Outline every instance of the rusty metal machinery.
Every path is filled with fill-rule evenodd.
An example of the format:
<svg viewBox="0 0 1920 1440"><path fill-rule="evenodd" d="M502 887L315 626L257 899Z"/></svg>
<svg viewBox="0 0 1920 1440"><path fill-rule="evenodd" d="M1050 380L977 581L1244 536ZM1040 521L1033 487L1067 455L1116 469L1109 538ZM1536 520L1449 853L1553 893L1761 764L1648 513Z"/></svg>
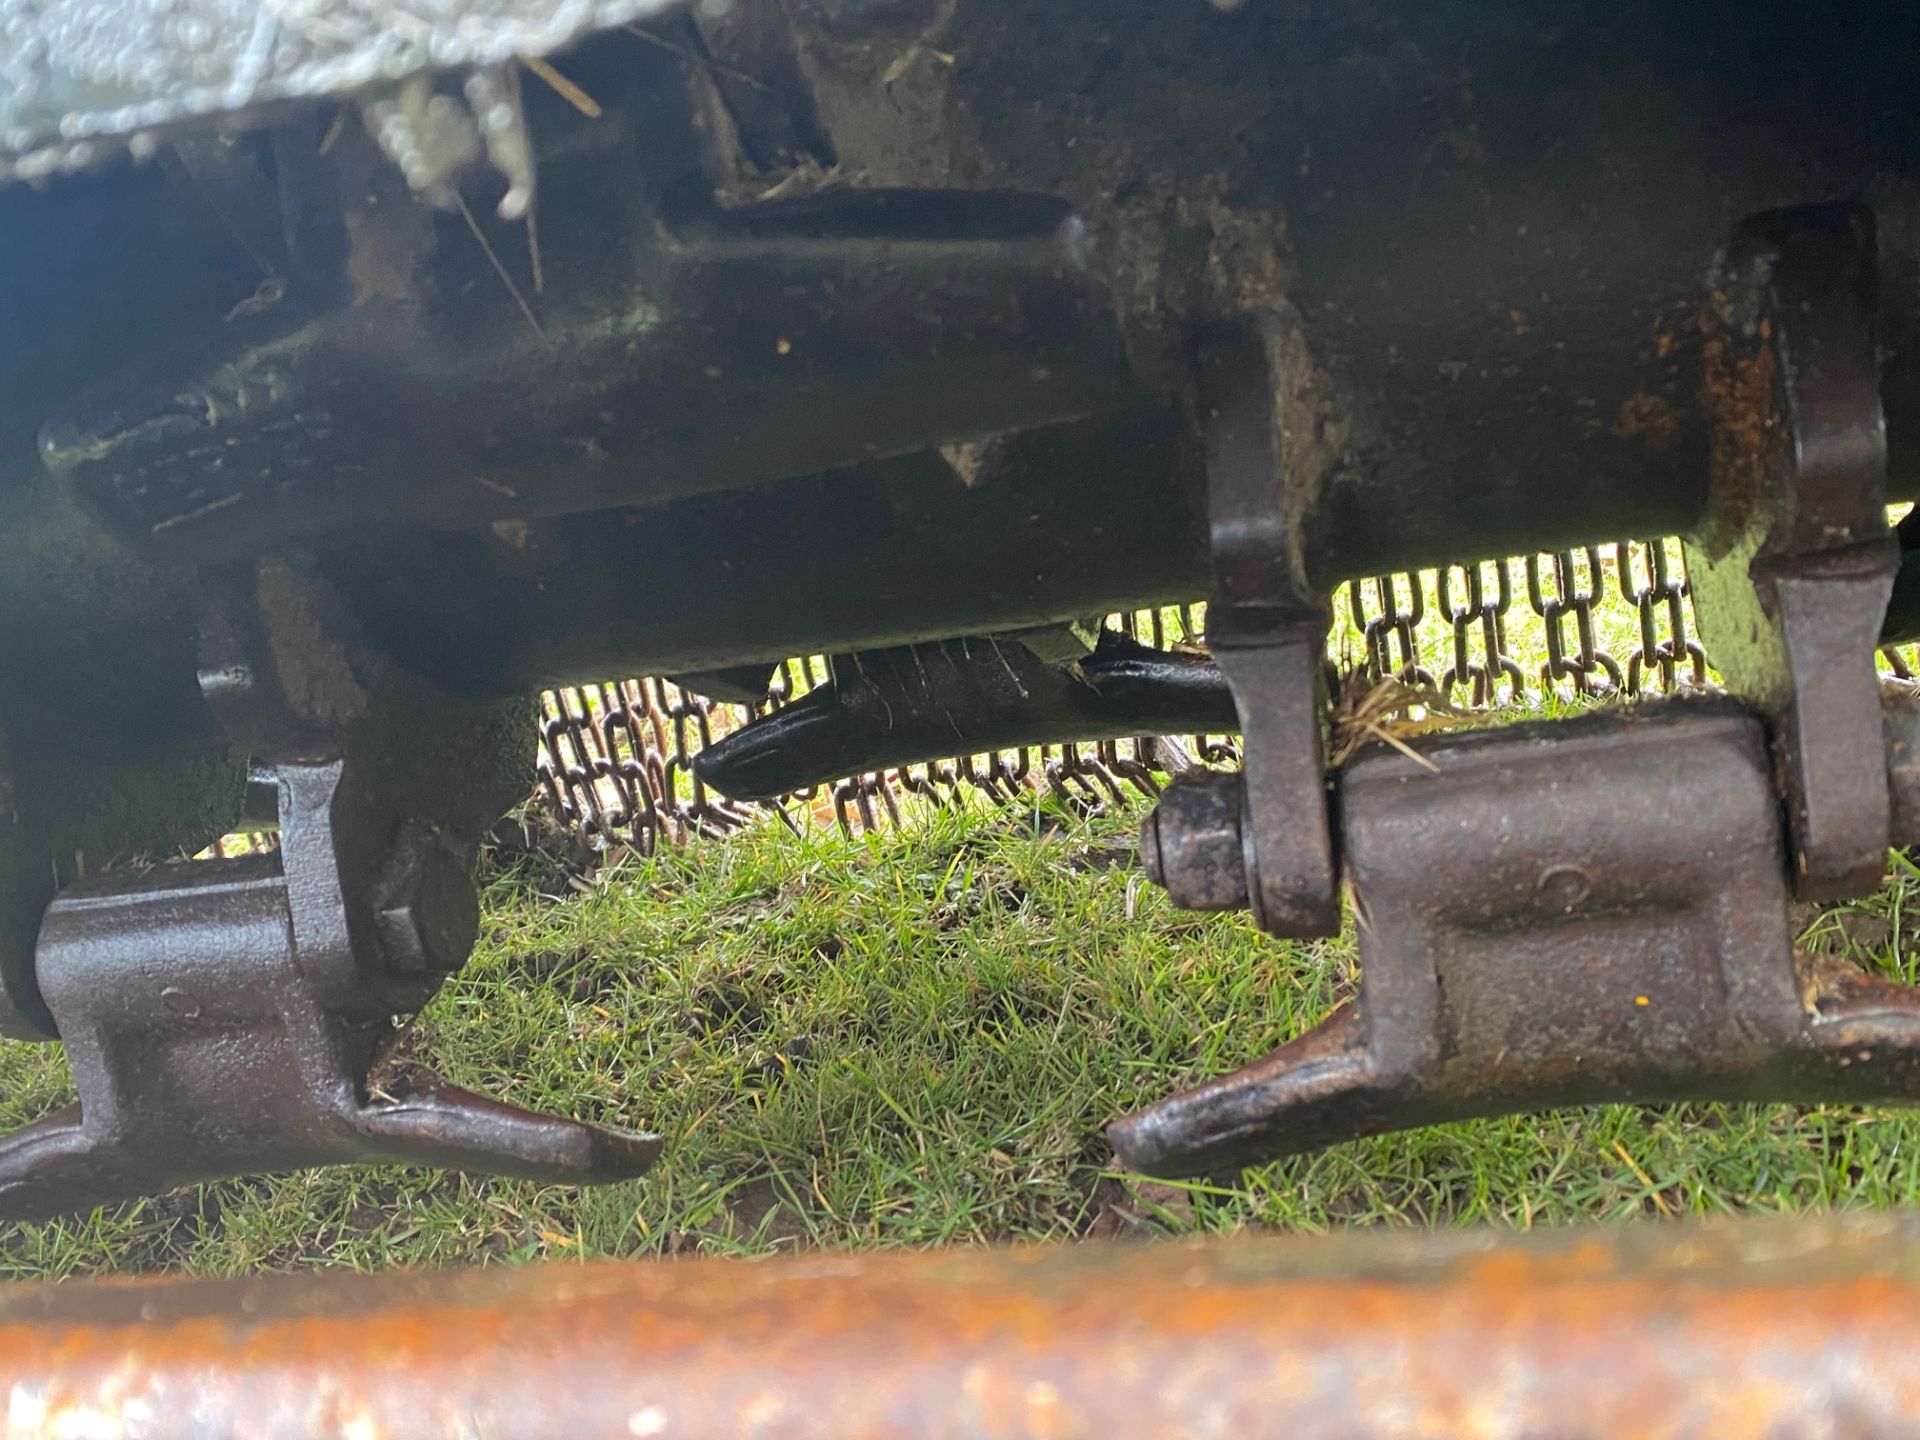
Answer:
<svg viewBox="0 0 1920 1440"><path fill-rule="evenodd" d="M1684 1097L1885 1099L1912 1094L1920 994L1856 977L1809 977L1796 964L1786 915L1789 898L1841 899L1878 888L1895 835L1886 726L1913 702L1882 695L1873 659L1900 557L1887 520L1885 430L1869 319L1876 243L1865 211L1831 206L1771 212L1741 226L1714 276L1709 390L1718 404L1709 510L1688 541L1703 633L1743 710L1676 701L1646 711L1471 733L1396 753L1366 752L1341 770L1331 796L1317 754L1256 746L1260 725L1318 734L1312 686L1296 683L1247 708L1245 774L1194 776L1170 790L1142 831L1148 870L1184 906L1249 910L1268 932L1299 935L1303 896L1339 919L1327 832L1337 824L1343 884L1361 936L1362 1000L1248 1069L1117 1123L1110 1132L1123 1162L1160 1173L1196 1174L1392 1128L1547 1104ZM1249 529L1235 505L1252 463L1277 480L1281 465L1233 440L1267 432L1270 384L1246 384L1213 405L1205 422L1230 438L1209 447L1217 553L1246 554ZM1284 557L1259 576L1276 614L1295 616L1301 585ZM1286 555L1285 512L1270 511L1266 555ZM1235 374L1259 373L1271 343L1246 346ZM1222 566L1222 590L1246 571Z"/></svg>
<svg viewBox="0 0 1920 1440"><path fill-rule="evenodd" d="M538 691L654 675L547 721L638 767L618 822L644 829L642 795L693 794L679 818L724 830L761 801L852 775L851 807L889 803L876 775L1008 789L1034 747L1061 784L1159 786L1184 752L1132 737L1237 733L1241 768L1177 776L1144 828L1146 866L1182 905L1245 910L1278 937L1360 933L1362 998L1256 1067L1112 1126L1124 1162L1186 1174L1447 1117L1611 1098L1920 1098L1920 1007L1907 989L1796 964L1787 905L1865 894L1919 823L1916 701L1875 676L1876 647L1920 632L1919 537L1887 509L1920 493L1920 122L1908 64L1920 14L1884 9L1585 0L1028 6L1009 0L755 0L664 14L650 4L449 3L407 34L252 30L168 71L196 11L75 4L1 7L0 145L11 173L59 177L0 190L0 771L0 1033L70 1047L80 1106L0 1141L0 1214L42 1213L244 1170L392 1158L570 1180L634 1174L655 1143L510 1109L383 1061L392 1028L465 961L475 917L467 866L487 827L526 787ZM1336 743L1323 657L1338 586L1373 585L1364 643L1374 679L1490 700L1514 678L1500 630L1514 577L1479 562L1526 551L1552 679L1633 693L1717 666L1726 693L1370 749ZM271 858L181 861L239 823L249 789L276 813L283 843ZM1603 582L1641 608L1642 644L1624 667L1597 649L1588 620ZM1453 654L1430 668L1414 656L1423 567L1435 567ZM1099 620L1204 601L1208 633L1112 627ZM1621 538L1684 536L1699 645L1665 549ZM719 701L754 710L752 722L690 741ZM604 802L560 762L547 777L583 813ZM827 657L803 695L783 668L793 655Z"/></svg>
<svg viewBox="0 0 1920 1440"><path fill-rule="evenodd" d="M1920 1239L1910 1218L1832 1218L1510 1236L1381 1234L1150 1246L1105 1245L637 1265L567 1265L427 1274L284 1276L225 1282L74 1284L0 1294L0 1389L17 1433L167 1437L389 1435L888 1437L1339 1436L1469 1435L1487 1437L1906 1436L1920 1413L1920 1364L1910 1340L1920 1316Z"/></svg>

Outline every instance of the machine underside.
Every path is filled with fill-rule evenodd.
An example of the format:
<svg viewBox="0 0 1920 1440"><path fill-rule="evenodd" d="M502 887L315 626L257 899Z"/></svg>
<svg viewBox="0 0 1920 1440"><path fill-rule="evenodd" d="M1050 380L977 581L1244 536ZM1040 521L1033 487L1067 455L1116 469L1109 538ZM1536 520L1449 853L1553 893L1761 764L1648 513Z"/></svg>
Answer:
<svg viewBox="0 0 1920 1440"><path fill-rule="evenodd" d="M27 1217L250 1170L387 1160L581 1182L638 1174L658 1142L512 1108L415 1069L368 1083L390 1034L466 961L478 921L470 868L480 838L530 788L539 690L641 674L766 713L700 753L698 783L740 805L935 758L1139 736L1236 733L1241 765L1177 776L1142 829L1142 865L1180 906L1245 911L1276 937L1359 932L1362 997L1264 1061L1110 1127L1120 1161L1157 1174L1199 1175L1370 1133L1473 1115L1618 1099L1920 1100L1920 995L1794 954L1789 906L1872 893L1892 847L1920 840L1920 700L1876 673L1878 647L1920 633L1920 579L1889 509L1920 495L1920 118L1910 74L1920 15L1907 7L1464 0L1109 0L746 0L705 10L496 0L400 34L342 4L342 30L239 29L157 80L121 59L188 33L49 24L0 4L14 66L0 76L0 358L0 1035L68 1047L80 1104L0 1140L0 1216ZM1357 748L1343 742L1328 674L1329 597L1343 581L1439 566L1456 630L1503 607L1483 560L1679 535L1713 692ZM1100 616L1205 601L1205 646L1102 628ZM790 656L830 656L827 679L785 705L762 705ZM1417 703L1431 682L1379 646L1367 681ZM184 861L228 831L272 823L271 853ZM1464 645L1447 687L1499 687L1497 643L1472 676ZM1637 591L1648 606L1680 601L1663 567Z"/></svg>

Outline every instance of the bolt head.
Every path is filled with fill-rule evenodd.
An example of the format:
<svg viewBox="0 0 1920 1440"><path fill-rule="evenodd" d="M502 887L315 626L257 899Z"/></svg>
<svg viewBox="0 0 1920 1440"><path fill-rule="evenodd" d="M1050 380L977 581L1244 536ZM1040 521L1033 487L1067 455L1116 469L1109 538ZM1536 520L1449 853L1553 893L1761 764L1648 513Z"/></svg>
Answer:
<svg viewBox="0 0 1920 1440"><path fill-rule="evenodd" d="M1250 897L1243 831L1243 788L1240 775L1215 772L1188 772L1169 784L1142 829L1142 863L1150 879L1166 888L1173 903L1181 909L1228 911L1248 908Z"/></svg>
<svg viewBox="0 0 1920 1440"><path fill-rule="evenodd" d="M422 827L407 826L398 839L383 870L373 914L383 956L394 973L410 977L436 977L450 974L464 966L477 938L479 925L478 899L465 863Z"/></svg>

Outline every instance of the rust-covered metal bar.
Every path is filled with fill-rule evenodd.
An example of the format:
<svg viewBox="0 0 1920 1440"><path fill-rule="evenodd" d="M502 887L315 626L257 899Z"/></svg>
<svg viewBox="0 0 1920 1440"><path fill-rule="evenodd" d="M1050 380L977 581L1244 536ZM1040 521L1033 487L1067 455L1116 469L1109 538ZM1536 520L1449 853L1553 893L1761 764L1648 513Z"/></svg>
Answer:
<svg viewBox="0 0 1920 1440"><path fill-rule="evenodd" d="M1369 1234L1192 1245L1112 1246L546 1268L371 1277L288 1277L219 1283L112 1283L14 1291L0 1299L0 1393L8 1434L95 1435L810 1437L1420 1436L1887 1436L1920 1432L1920 1219L1901 1216L1541 1233Z"/></svg>

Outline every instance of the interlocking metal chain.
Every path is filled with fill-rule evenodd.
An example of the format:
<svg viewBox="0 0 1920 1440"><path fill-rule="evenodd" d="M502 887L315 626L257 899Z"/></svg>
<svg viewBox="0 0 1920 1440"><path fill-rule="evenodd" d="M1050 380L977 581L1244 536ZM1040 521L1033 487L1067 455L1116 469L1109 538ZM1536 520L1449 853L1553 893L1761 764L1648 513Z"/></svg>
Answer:
<svg viewBox="0 0 1920 1440"><path fill-rule="evenodd" d="M1451 626L1451 662L1440 678L1440 690L1449 697L1465 690L1464 703L1474 709L1514 703L1526 693L1526 675L1511 655L1506 636L1506 619L1513 597L1511 566L1504 560L1465 566L1450 566L1437 572L1439 612Z"/></svg>
<svg viewBox="0 0 1920 1440"><path fill-rule="evenodd" d="M1425 590L1421 573L1400 572L1351 583L1345 588L1353 626L1363 637L1368 671L1380 676L1391 676L1417 688L1431 688L1435 682L1433 674L1422 661L1417 630L1426 617Z"/></svg>
<svg viewBox="0 0 1920 1440"><path fill-rule="evenodd" d="M1558 688L1560 681L1570 681L1573 691L1584 696L1623 690L1625 677L1617 660L1596 642L1593 607L1604 595L1605 568L1596 546L1528 557L1525 563L1528 598L1545 629L1546 657L1540 668L1541 692ZM1573 625L1573 649L1568 648L1567 622Z"/></svg>
<svg viewBox="0 0 1920 1440"><path fill-rule="evenodd" d="M1099 808L1157 794L1165 777L1193 766L1237 764L1237 736L1149 737L962 756L848 777L772 804L737 805L701 786L691 762L705 745L826 682L825 660L812 656L779 666L767 700L757 708L711 701L654 676L544 692L538 774L547 805L596 847L621 842L650 854L658 845L729 833L770 811L792 826L831 825L853 832L898 823L910 805L956 806L972 794L1002 804L1044 789L1080 807ZM1694 636L1684 564L1677 541L1644 539L1419 572L1397 572L1353 582L1336 594L1334 612L1343 622L1329 643L1334 664L1427 691L1454 710L1532 707L1543 703L1627 698L1709 686L1708 660ZM1105 624L1158 648L1200 645L1204 616L1192 605L1110 615ZM1893 674L1911 678L1920 668L1915 656L1888 651L1883 658Z"/></svg>
<svg viewBox="0 0 1920 1440"><path fill-rule="evenodd" d="M1706 654L1689 632L1688 587L1678 549L1670 540L1622 547L1618 554L1618 579L1621 597L1636 610L1639 621L1639 643L1629 660L1626 685L1629 694L1641 693L1650 669L1658 675L1658 687L1669 692L1679 686L1679 668L1684 661L1688 673L1686 683L1699 688L1707 684Z"/></svg>
<svg viewBox="0 0 1920 1440"><path fill-rule="evenodd" d="M656 676L543 692L541 737L536 766L540 787L550 808L597 847L619 838L650 855L662 839L677 844L699 835L725 834L748 822L755 812L709 793L694 773L691 759L717 736L743 722L733 707L716 704Z"/></svg>
<svg viewBox="0 0 1920 1440"><path fill-rule="evenodd" d="M1707 684L1705 657L1691 635L1684 570L1677 541L1629 541L1419 572L1398 572L1345 586L1348 613L1369 673L1432 692L1455 708L1478 709L1536 703L1548 697L1637 696L1650 688L1665 691ZM1451 642L1444 659L1430 662L1423 646L1423 626L1430 615L1448 624ZM1515 596L1525 593L1529 613L1515 614ZM1626 628L1627 610L1636 624Z"/></svg>

